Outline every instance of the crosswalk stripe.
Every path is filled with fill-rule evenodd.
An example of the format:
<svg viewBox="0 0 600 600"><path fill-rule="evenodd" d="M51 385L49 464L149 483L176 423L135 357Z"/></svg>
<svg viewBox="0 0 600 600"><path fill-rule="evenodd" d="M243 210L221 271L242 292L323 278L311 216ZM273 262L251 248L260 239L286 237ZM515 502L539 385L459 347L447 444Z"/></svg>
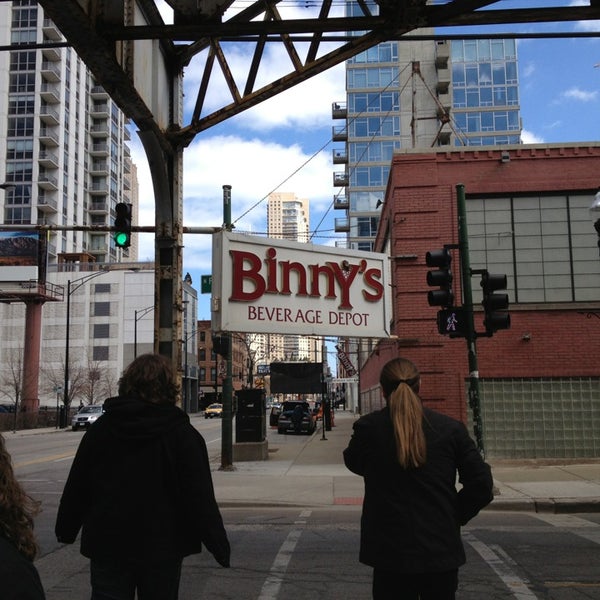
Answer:
<svg viewBox="0 0 600 600"><path fill-rule="evenodd" d="M290 531L280 548L272 564L269 574L262 587L258 600L276 600L283 582L284 576L294 551L302 533L302 529L297 528ZM300 525L305 524L305 520L310 516L311 510L304 510L300 515L300 520L295 521L295 525Z"/></svg>
<svg viewBox="0 0 600 600"><path fill-rule="evenodd" d="M463 533L464 540L471 545L474 549L494 571L507 587L517 600L537 600L537 597L529 587L529 582L518 577L509 564L510 561L505 561L489 546L479 540L471 533Z"/></svg>

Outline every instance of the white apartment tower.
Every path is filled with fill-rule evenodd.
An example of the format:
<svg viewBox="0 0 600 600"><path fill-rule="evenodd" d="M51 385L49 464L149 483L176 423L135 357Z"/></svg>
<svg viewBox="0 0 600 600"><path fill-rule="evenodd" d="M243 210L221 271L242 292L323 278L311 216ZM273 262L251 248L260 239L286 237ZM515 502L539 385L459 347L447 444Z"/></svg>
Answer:
<svg viewBox="0 0 600 600"><path fill-rule="evenodd" d="M123 202L132 205L133 222L137 222L138 206L137 177L128 146L129 134L126 117L95 78L35 0L0 1L0 44L7 49L0 55L0 224L17 226L47 225L55 228L47 230L47 283L59 292L35 299L27 296L28 283L21 282L24 292L0 302L0 382L4 379L6 366L15 356L28 355L23 332L35 322L35 334L40 336L39 392L34 386L29 390L44 402L48 396L46 372L64 367L67 300L71 301L71 373L85 362L98 363L115 380L132 357L132 345L122 323L153 302L152 276L139 274L135 281L144 280L143 291L137 291L135 300L127 297L133 293L122 277L109 283L87 282L93 272L102 275L101 266L135 262L138 254L137 235L133 234L131 247L125 250L116 247L110 232L103 230L113 224L116 204ZM92 311L101 304L90 302L94 292L111 295L101 313L86 313L78 304L80 296L89 299L81 305ZM152 264L136 268L154 269Z"/></svg>
<svg viewBox="0 0 600 600"><path fill-rule="evenodd" d="M267 232L269 237L305 242L309 242L309 222L310 218L309 203L309 199L298 199L294 193L286 192L277 192L269 195L267 203Z"/></svg>
<svg viewBox="0 0 600 600"><path fill-rule="evenodd" d="M310 218L309 199L299 199L293 192L277 192L269 195L267 202L267 231L268 237L308 243L309 239ZM306 337L272 334L253 336L253 346L258 349L258 355L264 357L262 361L259 357L258 362L268 362L272 360L305 360L313 362L320 361L321 353L320 342Z"/></svg>
<svg viewBox="0 0 600 600"><path fill-rule="evenodd" d="M115 205L120 202L133 204L134 221L137 213L137 195L133 195L132 167L129 149L126 143L129 138L126 119L72 48L61 45L65 40L52 21L44 17L43 10L35 0L0 2L0 44L15 48L0 54L0 128L0 181L10 186L0 193L1 222L5 224L108 226L112 224ZM129 250L117 250L109 232L87 231L50 231L48 242L48 264L58 263L61 254L85 253L102 263L137 260L136 235Z"/></svg>

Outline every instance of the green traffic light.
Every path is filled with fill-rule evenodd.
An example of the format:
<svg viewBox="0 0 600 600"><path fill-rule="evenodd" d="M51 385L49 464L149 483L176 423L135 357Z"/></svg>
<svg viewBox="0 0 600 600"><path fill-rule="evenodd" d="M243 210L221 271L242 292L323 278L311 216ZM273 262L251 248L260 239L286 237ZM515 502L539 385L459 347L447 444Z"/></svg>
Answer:
<svg viewBox="0 0 600 600"><path fill-rule="evenodd" d="M129 234L125 232L116 232L114 235L114 240L117 247L120 247L125 248L129 246Z"/></svg>

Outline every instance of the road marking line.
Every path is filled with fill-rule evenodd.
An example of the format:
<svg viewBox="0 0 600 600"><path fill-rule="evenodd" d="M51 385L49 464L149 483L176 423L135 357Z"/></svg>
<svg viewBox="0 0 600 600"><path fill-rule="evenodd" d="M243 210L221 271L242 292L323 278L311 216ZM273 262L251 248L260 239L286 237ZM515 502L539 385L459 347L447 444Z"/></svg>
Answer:
<svg viewBox="0 0 600 600"><path fill-rule="evenodd" d="M15 469L16 468L49 462L62 460L66 460L74 458L75 454L72 452L68 453L64 453L31 460L30 461L18 462L14 464Z"/></svg>
<svg viewBox="0 0 600 600"><path fill-rule="evenodd" d="M594 522L569 514L563 514L563 515L536 513L535 517L555 527L565 529L573 534L600 545L600 525Z"/></svg>
<svg viewBox="0 0 600 600"><path fill-rule="evenodd" d="M509 565L490 547L476 538L472 533L463 533L463 537L485 561L494 571L517 600L537 600L537 597L529 587L529 582L518 577Z"/></svg>
<svg viewBox="0 0 600 600"><path fill-rule="evenodd" d="M276 600L283 582L284 576L298 541L302 533L302 529L295 529L290 532L280 548L271 566L270 573L263 585L257 600ZM312 511L308 510L303 510L299 517L305 519L309 517ZM296 524L300 523L296 520Z"/></svg>

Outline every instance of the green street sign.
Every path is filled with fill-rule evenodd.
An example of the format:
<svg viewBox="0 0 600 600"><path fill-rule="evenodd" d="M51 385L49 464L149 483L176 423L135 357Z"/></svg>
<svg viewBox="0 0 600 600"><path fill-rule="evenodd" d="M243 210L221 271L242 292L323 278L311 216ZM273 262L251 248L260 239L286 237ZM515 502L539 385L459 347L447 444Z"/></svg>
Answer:
<svg viewBox="0 0 600 600"><path fill-rule="evenodd" d="M207 293L212 293L212 275L202 275L201 278L201 292L202 294Z"/></svg>

